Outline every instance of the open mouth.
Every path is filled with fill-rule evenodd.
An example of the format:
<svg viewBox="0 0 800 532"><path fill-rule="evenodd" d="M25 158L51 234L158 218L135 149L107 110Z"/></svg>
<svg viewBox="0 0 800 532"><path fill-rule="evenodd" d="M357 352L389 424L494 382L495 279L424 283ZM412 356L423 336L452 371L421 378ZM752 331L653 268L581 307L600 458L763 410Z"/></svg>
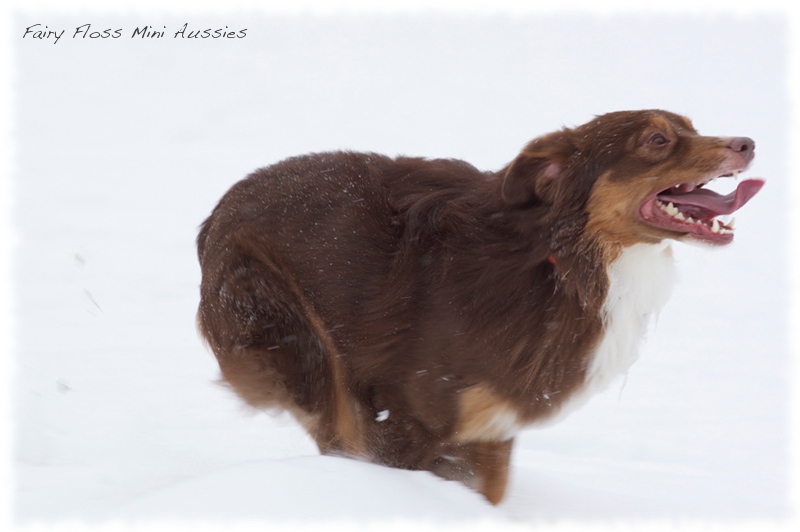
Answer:
<svg viewBox="0 0 800 532"><path fill-rule="evenodd" d="M640 210L643 220L656 227L690 236L696 239L718 245L730 243L733 238L734 224L733 219L728 216L738 210L757 194L764 184L763 179L748 179L739 183L735 191L725 195L702 187L718 178L714 177L706 180L692 183L682 183L663 190L645 201ZM742 170L735 170L717 177L737 177Z"/></svg>

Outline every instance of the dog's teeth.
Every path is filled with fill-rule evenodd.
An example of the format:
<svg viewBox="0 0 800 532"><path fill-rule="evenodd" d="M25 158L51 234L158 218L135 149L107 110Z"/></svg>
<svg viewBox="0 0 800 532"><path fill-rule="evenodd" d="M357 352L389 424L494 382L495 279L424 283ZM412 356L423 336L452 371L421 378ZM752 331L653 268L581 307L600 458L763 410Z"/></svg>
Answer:
<svg viewBox="0 0 800 532"><path fill-rule="evenodd" d="M720 226L719 222L716 218L712 220L714 221L713 222L711 227L711 231L715 233L719 233L720 231Z"/></svg>
<svg viewBox="0 0 800 532"><path fill-rule="evenodd" d="M674 204L670 202L666 204L658 200L657 199L656 203L659 208L667 214L679 221L683 222L688 220L687 219ZM692 222L691 217L688 221Z"/></svg>
<svg viewBox="0 0 800 532"><path fill-rule="evenodd" d="M734 229L734 225L735 219L733 216L727 224L728 229L732 230Z"/></svg>

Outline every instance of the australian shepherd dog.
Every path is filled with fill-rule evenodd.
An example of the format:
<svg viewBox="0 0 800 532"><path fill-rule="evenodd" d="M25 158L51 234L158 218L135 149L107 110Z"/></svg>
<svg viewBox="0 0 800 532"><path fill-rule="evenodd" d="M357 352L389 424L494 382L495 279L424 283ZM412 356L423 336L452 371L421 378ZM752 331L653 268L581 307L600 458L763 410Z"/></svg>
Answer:
<svg viewBox="0 0 800 532"><path fill-rule="evenodd" d="M687 118L660 110L609 112L577 128L566 128L533 140L500 172L484 172L461 160L390 157L372 153L334 152L294 157L256 171L230 188L202 226L197 241L202 278L198 328L218 360L223 380L251 407L288 410L315 440L321 452L357 458L393 467L429 471L467 484L495 504L504 497L514 436L524 427L557 420L632 365L649 320L667 300L673 276L670 242L691 240L716 245L730 244L735 233L729 215L750 200L764 184L760 179L742 180L731 194L722 195L703 186L719 177L734 177L752 162L755 145L749 137L701 137Z"/></svg>

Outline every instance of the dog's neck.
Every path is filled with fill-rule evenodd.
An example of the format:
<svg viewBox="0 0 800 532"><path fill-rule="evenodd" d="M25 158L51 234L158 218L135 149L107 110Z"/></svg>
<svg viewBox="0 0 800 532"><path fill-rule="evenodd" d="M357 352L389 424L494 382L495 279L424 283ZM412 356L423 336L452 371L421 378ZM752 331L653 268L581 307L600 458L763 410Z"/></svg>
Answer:
<svg viewBox="0 0 800 532"><path fill-rule="evenodd" d="M638 357L640 345L647 331L651 318L655 317L668 299L675 279L675 270L669 241L658 244L638 244L623 248L607 268L608 289L600 312L603 324L599 340L588 359L583 385L575 389L574 393L549 415L536 421L536 425L549 424L562 419L570 413L584 404L593 395L606 389L615 378L625 374Z"/></svg>

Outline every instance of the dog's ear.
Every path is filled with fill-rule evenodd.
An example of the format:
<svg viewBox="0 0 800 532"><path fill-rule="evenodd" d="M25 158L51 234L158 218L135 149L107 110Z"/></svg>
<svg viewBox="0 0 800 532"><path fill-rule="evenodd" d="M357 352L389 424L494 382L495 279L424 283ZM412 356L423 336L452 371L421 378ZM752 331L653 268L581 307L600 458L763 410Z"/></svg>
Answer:
<svg viewBox="0 0 800 532"><path fill-rule="evenodd" d="M530 142L508 167L503 178L502 197L508 204L517 205L542 203L553 204L557 196L557 186L564 169L567 160L575 149L568 136L567 131L561 131L540 138Z"/></svg>

